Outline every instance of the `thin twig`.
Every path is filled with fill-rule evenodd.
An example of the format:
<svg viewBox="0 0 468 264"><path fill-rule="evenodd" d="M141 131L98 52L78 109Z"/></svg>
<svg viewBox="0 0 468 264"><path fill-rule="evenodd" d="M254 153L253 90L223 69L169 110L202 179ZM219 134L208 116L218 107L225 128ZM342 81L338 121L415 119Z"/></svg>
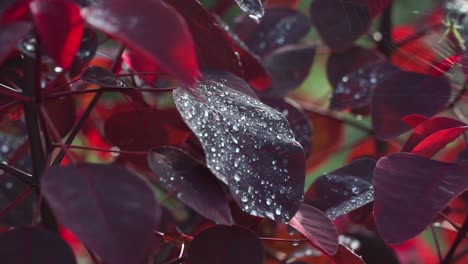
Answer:
<svg viewBox="0 0 468 264"><path fill-rule="evenodd" d="M80 90L68 91L62 92L52 93L46 96L46 100L55 99L63 97L79 95L94 93L97 95L98 93L111 92L118 92L126 94L139 93L156 93L171 92L178 87L160 88L132 88L112 87L104 87L100 88Z"/></svg>
<svg viewBox="0 0 468 264"><path fill-rule="evenodd" d="M33 186L35 185L32 179L32 175L29 174L19 169L9 165L5 162L0 162L0 169L12 175L22 182L28 185Z"/></svg>
<svg viewBox="0 0 468 264"><path fill-rule="evenodd" d="M447 254L441 263L442 264L447 264L452 263L452 259L458 247L465 237L468 230L468 216L467 216L464 223L459 231L456 237Z"/></svg>
<svg viewBox="0 0 468 264"><path fill-rule="evenodd" d="M7 207L0 212L0 219L4 217L7 213L13 209L29 195L34 189L33 187L28 187L28 188L15 198L15 200L10 203Z"/></svg>
<svg viewBox="0 0 468 264"><path fill-rule="evenodd" d="M66 148L71 149L77 149L86 150L103 152L114 153L126 154L133 155L146 155L149 153L146 151L130 151L114 149L107 149L94 147L84 146L70 145L66 145ZM61 145L56 143L54 143L53 146L56 147L61 147Z"/></svg>
<svg viewBox="0 0 468 264"><path fill-rule="evenodd" d="M431 223L430 228L431 232L436 248L438 257L440 263L442 260L442 255L440 246L434 226Z"/></svg>

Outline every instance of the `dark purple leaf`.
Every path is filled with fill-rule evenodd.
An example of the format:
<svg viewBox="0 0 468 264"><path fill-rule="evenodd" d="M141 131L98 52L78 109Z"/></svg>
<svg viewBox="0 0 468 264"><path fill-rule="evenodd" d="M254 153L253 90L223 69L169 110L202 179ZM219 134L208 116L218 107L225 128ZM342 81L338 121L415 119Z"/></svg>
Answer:
<svg viewBox="0 0 468 264"><path fill-rule="evenodd" d="M81 43L84 26L84 22L80 14L80 10L79 6L68 0L32 0L30 4L30 8L36 27L41 39L41 43L49 56L61 67L65 69L69 68Z"/></svg>
<svg viewBox="0 0 468 264"><path fill-rule="evenodd" d="M367 31L370 25L372 19L372 15L367 3L361 0L315 0L310 7L311 19L313 24L317 29L322 39L333 51L342 52L352 47L354 41Z"/></svg>
<svg viewBox="0 0 468 264"><path fill-rule="evenodd" d="M160 209L155 199L153 191L145 181L125 169L113 165L93 164L83 164L70 166L49 168L42 179L42 191L56 217L63 225L77 236L80 240L94 251L107 263L123 264L142 263L148 251L153 238L153 230L157 228L160 216Z"/></svg>
<svg viewBox="0 0 468 264"><path fill-rule="evenodd" d="M80 74L81 72L87 65L95 55L98 47L98 39L96 34L93 30L89 28L85 28L81 42L80 46L77 52L70 68L70 77L74 77Z"/></svg>
<svg viewBox="0 0 468 264"><path fill-rule="evenodd" d="M393 264L401 264L394 250L384 243L380 237L373 232L369 232L366 230L358 233L347 234L346 237L356 244L358 244L357 248L352 250L358 255L361 256L365 263Z"/></svg>
<svg viewBox="0 0 468 264"><path fill-rule="evenodd" d="M420 123L414 130L403 146L400 152L409 152L428 158L433 156L451 142L458 138L462 133L468 129L467 125L461 121L445 117L434 117L426 120Z"/></svg>
<svg viewBox="0 0 468 264"><path fill-rule="evenodd" d="M215 82L219 83L225 86L230 87L240 92L250 96L255 99L258 99L257 94L252 89L244 80L237 76L231 73L227 72L220 71L214 70L206 70L208 71L203 71L203 76L204 76L206 80L211 80Z"/></svg>
<svg viewBox="0 0 468 264"><path fill-rule="evenodd" d="M301 233L311 241L314 245L318 247L322 250L326 252L326 254L332 255L336 253L338 249L338 234L334 224L324 213L314 207L304 204L302 204L295 216L290 220L289 225L293 227Z"/></svg>
<svg viewBox="0 0 468 264"><path fill-rule="evenodd" d="M297 141L300 143L304 150L305 157L308 158L312 151L312 143L313 133L312 126L309 121L307 117L300 107L291 100L275 99L263 99L262 102L282 113L286 118Z"/></svg>
<svg viewBox="0 0 468 264"><path fill-rule="evenodd" d="M367 204L373 200L373 192L372 179L376 161L369 158L362 158L351 162L351 163L334 171L325 174L316 179L305 194L304 203L315 207L325 212L328 217L335 219Z"/></svg>
<svg viewBox="0 0 468 264"><path fill-rule="evenodd" d="M226 264L237 264L241 263L246 264L258 264L263 263L264 255L263 245L257 235L248 229L238 226L234 226L230 227L226 226L216 226L207 229L197 234L194 238L189 247L185 261L188 264L217 264L221 263Z"/></svg>
<svg viewBox="0 0 468 264"><path fill-rule="evenodd" d="M265 11L263 8L261 0L235 0L236 2L243 11L249 15L257 24L265 13Z"/></svg>
<svg viewBox="0 0 468 264"><path fill-rule="evenodd" d="M466 148L463 150L457 155L456 162L460 164L467 164L468 162L468 148Z"/></svg>
<svg viewBox="0 0 468 264"><path fill-rule="evenodd" d="M393 138L409 130L409 126L402 121L402 118L410 114L418 114L426 116L431 116L440 111L444 108L451 94L451 88L447 79L409 72L397 71L387 75L385 79L381 80L375 89L371 99L371 106L372 124L377 137L380 139L388 139Z"/></svg>
<svg viewBox="0 0 468 264"><path fill-rule="evenodd" d="M236 19L233 29L234 31L254 53L261 57L265 56L280 47L289 44L294 44L307 34L310 28L310 22L307 16L295 10L284 8L272 8L266 10L265 14L260 23L257 23L246 16L242 16Z"/></svg>
<svg viewBox="0 0 468 264"><path fill-rule="evenodd" d="M183 88L175 89L173 94L176 105L183 118L201 142L206 155L206 162L211 171L221 180L228 185L234 198L243 210L257 216L266 217L283 222L288 221L295 213L299 207L304 187L305 163L303 149L295 139L286 119L282 114L251 97L215 81L206 80L199 83L193 92Z"/></svg>
<svg viewBox="0 0 468 264"><path fill-rule="evenodd" d="M309 74L313 63L316 50L314 46L306 44L307 45L290 45L279 48L263 59L263 63L272 80L272 86L261 94L264 96L279 98L285 97L287 93L296 88L304 81Z"/></svg>
<svg viewBox="0 0 468 264"><path fill-rule="evenodd" d="M341 81L339 81L333 88L333 90L330 105L330 109L336 110L353 109L358 109L362 107L368 106L371 100L371 96L375 88L382 81L394 72L399 71L397 68L389 63L384 62L382 63L369 64L360 68L356 71L342 77Z"/></svg>
<svg viewBox="0 0 468 264"><path fill-rule="evenodd" d="M70 246L57 235L40 229L30 228L23 228L19 229L14 229L0 234L0 258L3 264L22 264L45 263L76 264L75 256Z"/></svg>
<svg viewBox="0 0 468 264"><path fill-rule="evenodd" d="M340 82L341 82L343 77L352 73L366 65L372 63L378 62L382 58L375 52L358 46L354 46L343 53L332 53L328 59L327 64L327 76L330 83L333 88Z"/></svg>
<svg viewBox="0 0 468 264"><path fill-rule="evenodd" d="M159 179L162 186L170 192L175 194L183 202L203 216L219 224L223 224L228 225L232 224L232 218L228 203L224 193L218 181L208 168L194 159L186 153L176 148L168 147L160 147L152 150L148 153L148 163L150 167Z"/></svg>
<svg viewBox="0 0 468 264"><path fill-rule="evenodd" d="M89 67L82 73L80 77L83 81L105 87L119 87L124 88L126 87L125 83L122 82L117 75L110 71L104 68L97 66L92 66L90 67Z"/></svg>
<svg viewBox="0 0 468 264"><path fill-rule="evenodd" d="M379 233L387 243L400 243L417 235L425 229L437 215L440 211L444 209L450 201L459 195L468 188L468 165L445 163L429 159L408 153L396 153L379 160L374 173L374 216Z"/></svg>
<svg viewBox="0 0 468 264"><path fill-rule="evenodd" d="M0 26L0 65L2 65L9 54L13 51L20 40L26 36L28 32L32 29L32 24L28 22L16 22Z"/></svg>
<svg viewBox="0 0 468 264"><path fill-rule="evenodd" d="M98 5L92 5L82 9L82 14L85 20L91 25L120 40L131 48L140 52L155 60L155 63L162 66L167 72L175 76L187 84L193 84L198 77L199 73L195 50L193 40L186 23L178 13L164 4L160 1L148 0L133 1L121 0L104 0Z"/></svg>
<svg viewBox="0 0 468 264"><path fill-rule="evenodd" d="M352 251L344 246L340 245L339 246L338 250L335 255L331 256L330 257L335 264L366 264L362 259L361 257L357 255Z"/></svg>

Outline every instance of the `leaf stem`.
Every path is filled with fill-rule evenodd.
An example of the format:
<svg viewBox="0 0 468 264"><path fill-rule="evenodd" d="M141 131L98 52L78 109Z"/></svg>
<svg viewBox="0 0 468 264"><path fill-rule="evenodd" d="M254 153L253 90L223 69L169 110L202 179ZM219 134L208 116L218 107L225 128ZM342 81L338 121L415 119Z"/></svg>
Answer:
<svg viewBox="0 0 468 264"><path fill-rule="evenodd" d="M441 263L442 264L447 264L452 263L452 260L456 251L458 247L465 237L466 234L468 230L468 216L467 216L464 223L459 231L456 237L447 254Z"/></svg>
<svg viewBox="0 0 468 264"><path fill-rule="evenodd" d="M0 169L12 175L22 182L30 186L35 186L35 184L32 180L32 175L29 174L19 169L9 165L5 162L0 162Z"/></svg>
<svg viewBox="0 0 468 264"><path fill-rule="evenodd" d="M33 187L28 187L28 188L15 198L15 200L10 203L6 208L1 211L0 212L0 219L4 217L9 211L13 209L29 195L34 189Z"/></svg>
<svg viewBox="0 0 468 264"><path fill-rule="evenodd" d="M97 93L112 92L118 92L126 94L139 93L147 92L152 93L171 92L178 87L160 88L132 88L110 87L101 87L103 88L88 89L82 90L78 90L62 92L52 93L46 96L46 100L54 99L71 96L93 93L99 94Z"/></svg>
<svg viewBox="0 0 468 264"><path fill-rule="evenodd" d="M393 2L390 2L389 6L385 9L381 17L379 28L379 32L381 33L382 37L382 38L378 45L378 50L388 58L392 55L393 47L394 46L392 38L392 12Z"/></svg>
<svg viewBox="0 0 468 264"><path fill-rule="evenodd" d="M438 257L440 263L442 260L442 255L440 246L439 241L437 237L437 235L434 227L432 223L430 226L431 233L436 247Z"/></svg>

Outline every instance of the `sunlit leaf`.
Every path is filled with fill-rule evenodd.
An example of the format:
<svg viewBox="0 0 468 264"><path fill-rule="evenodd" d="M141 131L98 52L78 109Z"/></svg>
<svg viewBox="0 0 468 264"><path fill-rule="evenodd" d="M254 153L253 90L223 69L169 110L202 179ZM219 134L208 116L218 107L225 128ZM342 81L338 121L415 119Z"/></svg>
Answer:
<svg viewBox="0 0 468 264"><path fill-rule="evenodd" d="M125 44L134 49L146 55L164 68L169 73L188 84L193 84L199 75L197 62L192 37L184 20L176 11L168 7L160 1L146 0L135 1L119 0L105 0L96 5L91 5L83 9L81 13L84 18L89 24L120 40Z"/></svg>
<svg viewBox="0 0 468 264"><path fill-rule="evenodd" d="M148 184L137 176L122 168L113 165L83 164L70 166L49 168L42 180L41 188L44 195L58 220L106 262L120 264L142 263L153 238L153 229L157 227L160 216L160 208L151 189Z"/></svg>
<svg viewBox="0 0 468 264"><path fill-rule="evenodd" d="M295 213L299 207L303 192L304 182L304 153L301 146L295 139L286 119L282 114L251 97L218 82L210 80L204 80L198 84L193 92L183 88L176 89L173 94L176 105L184 120L201 142L206 155L206 162L211 171L221 180L228 185L236 201L243 210L252 214L284 222L289 220Z"/></svg>
<svg viewBox="0 0 468 264"><path fill-rule="evenodd" d="M374 173L374 214L377 227L380 234L387 243L399 243L411 238L422 232L448 203L468 188L468 166L452 163L445 163L432 160L409 153L396 153L379 160Z"/></svg>

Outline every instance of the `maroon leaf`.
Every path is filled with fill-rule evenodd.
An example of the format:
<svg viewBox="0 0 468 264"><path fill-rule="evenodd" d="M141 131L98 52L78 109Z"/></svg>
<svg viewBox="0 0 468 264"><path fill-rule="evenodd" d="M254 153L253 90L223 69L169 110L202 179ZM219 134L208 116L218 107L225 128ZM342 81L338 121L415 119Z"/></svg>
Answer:
<svg viewBox="0 0 468 264"><path fill-rule="evenodd" d="M263 93L262 95L270 97L281 98L287 95L287 93L296 88L304 81L309 74L313 63L316 49L315 46L309 45L289 45L278 49L263 59L263 63L271 77L272 81L272 86Z"/></svg>
<svg viewBox="0 0 468 264"><path fill-rule="evenodd" d="M32 28L32 24L28 22L16 22L0 26L0 65L2 65L10 53L15 49L18 42L27 35L27 34Z"/></svg>
<svg viewBox="0 0 468 264"><path fill-rule="evenodd" d="M393 0L365 0L365 4L366 4L369 10L371 17L374 17L378 15L384 11L389 5L392 1Z"/></svg>
<svg viewBox="0 0 468 264"><path fill-rule="evenodd" d="M156 175L164 188L173 193L183 202L203 216L219 224L223 224L228 225L232 224L232 218L228 203L224 193L218 181L208 168L194 159L186 153L176 148L168 147L161 147L151 150L148 154L148 163L150 167Z"/></svg>
<svg viewBox="0 0 468 264"><path fill-rule="evenodd" d="M104 134L106 139L112 144L124 150L141 151L146 151L153 147L158 147L164 145L178 145L183 143L188 136L189 131L178 113L175 109L168 109L164 110L149 108L130 108L115 111L109 118L105 120L104 127Z"/></svg>
<svg viewBox="0 0 468 264"><path fill-rule="evenodd" d="M33 0L30 4L31 12L35 21L36 27L40 35L41 41L48 55L60 66L65 69L69 68L81 43L84 27L84 23L80 13L79 7L75 4L67 0Z"/></svg>
<svg viewBox="0 0 468 264"><path fill-rule="evenodd" d="M342 52L350 48L356 39L360 37L368 28L371 22L371 18L367 6L360 0L315 0L310 7L311 19L313 24L317 29L322 39L333 51Z"/></svg>
<svg viewBox="0 0 468 264"><path fill-rule="evenodd" d="M468 127L465 123L457 120L445 117L435 117L421 122L414 130L403 146L400 152L411 152L423 157L430 158L443 148L462 134Z"/></svg>
<svg viewBox="0 0 468 264"><path fill-rule="evenodd" d="M272 8L266 10L265 15L259 24L253 21L246 16L242 16L236 19L233 29L234 31L254 53L261 57L270 53L275 50L275 49L288 44L294 44L307 34L310 28L310 22L307 16L295 10L284 8Z"/></svg>
<svg viewBox="0 0 468 264"><path fill-rule="evenodd" d="M379 160L374 173L374 216L379 233L387 243L399 243L411 238L423 231L426 227L449 202L468 188L468 166L457 164L439 162L408 153L396 153Z"/></svg>
<svg viewBox="0 0 468 264"><path fill-rule="evenodd" d="M265 11L263 8L261 0L235 0L239 7L253 19L258 23L262 17L264 15Z"/></svg>
<svg viewBox="0 0 468 264"><path fill-rule="evenodd" d="M80 46L77 52L70 68L70 76L73 77L79 75L95 55L97 51L98 45L98 38L96 32L89 28L85 28L81 42Z"/></svg>
<svg viewBox="0 0 468 264"><path fill-rule="evenodd" d="M338 234L336 229L332 221L322 212L314 207L304 204L302 204L295 216L290 220L289 224L306 237L316 246L330 255L334 255L337 251L339 246L338 241Z"/></svg>
<svg viewBox="0 0 468 264"><path fill-rule="evenodd" d="M228 185L235 200L243 210L257 216L266 217L282 222L288 221L296 212L300 205L304 186L305 165L303 149L295 139L286 119L281 113L265 105L250 96L246 95L216 81L204 80L198 84L193 92L183 88L174 90L173 95L176 105L184 120L200 141L206 154L206 162L209 169L221 180Z"/></svg>
<svg viewBox="0 0 468 264"><path fill-rule="evenodd" d="M451 88L448 79L429 76L416 73L400 71L396 71L381 81L375 89L371 99L371 104L372 124L377 137L380 139L388 139L398 136L408 130L409 128L401 119L410 114L418 114L426 116L431 116L444 108L450 96Z"/></svg>
<svg viewBox="0 0 468 264"><path fill-rule="evenodd" d="M415 128L423 122L429 119L428 117L422 115L416 114L411 114L402 118L402 121L406 123L409 126L414 129Z"/></svg>
<svg viewBox="0 0 468 264"><path fill-rule="evenodd" d="M368 64L377 62L382 59L376 52L362 48L363 47L354 46L343 53L332 53L329 58L327 64L327 75L330 82L333 88L340 82L342 82L342 78L352 73Z"/></svg>
<svg viewBox="0 0 468 264"><path fill-rule="evenodd" d="M8 264L47 263L76 264L75 256L70 246L57 235L40 229L30 228L23 228L19 229L14 229L0 234L0 258L2 262Z"/></svg>
<svg viewBox="0 0 468 264"><path fill-rule="evenodd" d="M300 143L304 150L305 157L308 158L312 151L312 143L313 135L312 126L309 121L307 117L300 107L296 105L294 101L290 100L276 99L262 99L262 102L277 110L282 113L287 119L297 141Z"/></svg>
<svg viewBox="0 0 468 264"><path fill-rule="evenodd" d="M43 175L41 188L44 195L58 220L68 229L102 258L104 262L122 264L141 263L146 255L153 237L153 230L157 227L160 216L160 209L155 200L153 192L147 183L137 176L122 168L113 165L83 164L81 165L51 168Z"/></svg>
<svg viewBox="0 0 468 264"><path fill-rule="evenodd" d="M339 264L366 264L362 259L362 258L357 255L352 251L344 246L340 245L339 244L338 250L336 254L329 257L331 258L334 263Z"/></svg>
<svg viewBox="0 0 468 264"><path fill-rule="evenodd" d="M258 99L257 95L253 89L242 79L232 73L214 70L205 70L207 71L203 71L204 79L213 81L229 87L249 96L253 98Z"/></svg>
<svg viewBox="0 0 468 264"><path fill-rule="evenodd" d="M344 215L373 201L373 193L372 179L376 161L369 158L362 158L354 161L349 164L331 172L325 174L316 179L305 194L304 203L315 207L325 212L326 215L332 219L335 219L340 216Z"/></svg>
<svg viewBox="0 0 468 264"><path fill-rule="evenodd" d="M169 73L177 77L182 81L188 84L193 84L199 75L198 66L192 38L186 24L178 13L164 4L160 1L148 0L137 1L117 0L105 0L99 5L92 5L87 7L82 10L82 14L86 21L93 26L120 40L125 44L152 59Z"/></svg>
<svg viewBox="0 0 468 264"><path fill-rule="evenodd" d="M68 134L72 128L75 122L76 114L76 108L75 101L73 97L62 97L64 98L51 99L44 102L44 107L48 115L53 123L55 128L60 136L64 136ZM64 77L60 76L48 87L65 87L59 91L62 92L69 91L70 87L67 85L63 86L69 81ZM56 89L55 92L59 92Z"/></svg>
<svg viewBox="0 0 468 264"><path fill-rule="evenodd" d="M352 110L361 108L369 105L371 98L371 96L376 86L378 86L380 82L399 69L389 63L385 62L383 63L378 63L368 64L347 75L343 76L339 82L334 86L330 105L330 109L337 110L352 109Z"/></svg>
<svg viewBox="0 0 468 264"><path fill-rule="evenodd" d="M141 79L149 85L154 85L158 77L157 73L161 71L160 67L149 58L142 54L136 51L126 50L122 57L124 61L130 69L136 73L154 73L147 75L136 75Z"/></svg>
<svg viewBox="0 0 468 264"><path fill-rule="evenodd" d="M119 87L123 88L127 86L122 82L117 75L110 71L104 68L97 66L92 66L90 67L89 67L82 73L80 77L83 81L105 87Z"/></svg>
<svg viewBox="0 0 468 264"><path fill-rule="evenodd" d="M226 264L236 264L240 263L249 264L256 264L263 263L264 255L264 251L262 243L256 234L248 229L238 226L234 226L230 227L226 226L216 226L207 229L197 234L191 243L187 252L186 263L189 264L217 264L221 263Z"/></svg>

